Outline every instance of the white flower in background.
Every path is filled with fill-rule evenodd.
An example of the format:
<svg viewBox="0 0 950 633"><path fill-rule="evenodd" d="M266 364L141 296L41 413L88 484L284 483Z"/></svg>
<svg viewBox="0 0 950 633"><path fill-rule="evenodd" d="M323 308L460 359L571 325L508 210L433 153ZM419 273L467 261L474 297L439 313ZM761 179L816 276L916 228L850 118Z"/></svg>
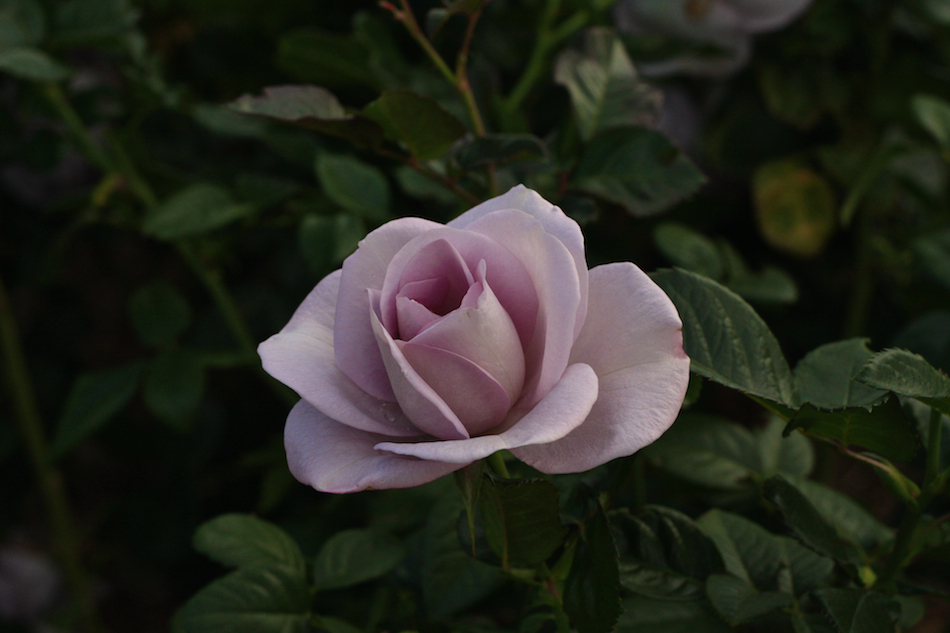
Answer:
<svg viewBox="0 0 950 633"><path fill-rule="evenodd" d="M621 0L614 11L619 32L634 35L666 36L694 50L674 58L638 64L638 68L645 76L658 76L679 73L702 75L722 75L735 71L747 62L750 55L752 35L781 28L800 16L812 0Z"/></svg>
<svg viewBox="0 0 950 633"><path fill-rule="evenodd" d="M0 622L17 622L25 624L35 624L40 615L53 603L61 582L60 575L48 556L15 545L0 548Z"/></svg>

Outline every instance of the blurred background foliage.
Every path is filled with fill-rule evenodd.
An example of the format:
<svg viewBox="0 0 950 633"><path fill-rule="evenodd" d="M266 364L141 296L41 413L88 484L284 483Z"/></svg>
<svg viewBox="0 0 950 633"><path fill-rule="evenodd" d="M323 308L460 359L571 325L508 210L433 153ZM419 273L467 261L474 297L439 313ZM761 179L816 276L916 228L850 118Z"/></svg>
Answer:
<svg viewBox="0 0 950 633"><path fill-rule="evenodd" d="M678 56L719 54L668 33L615 30L621 8L596 0L509 0L411 4L421 26L450 67L478 11L466 70L481 122L396 17L400 9L355 0L0 0L0 309L7 329L5 387L0 396L0 579L20 589L0 619L0 630L78 630L65 588L82 574L105 631L166 631L174 613L227 566L242 565L192 536L209 518L248 512L278 524L299 544L280 551L315 562L314 625L329 630L534 631L550 625L550 606L458 548L458 493L448 479L414 490L327 497L294 482L286 468L281 440L283 421L295 397L260 371L255 345L281 328L305 294L348 255L366 232L394 217L413 215L445 222L479 201L524 181L583 225L591 264L628 259L648 271L675 265L717 281L755 306L792 366L823 344L856 338L845 351L861 365L874 349L906 347L943 371L950 369L950 225L946 189L950 152L950 10L943 0L818 0L783 29L757 36L747 64L711 76L698 67L641 77L634 68ZM778 473L798 481L802 491L765 490L777 504L803 494L836 517L862 553L887 541L900 518L900 496L882 488L872 469L798 435L780 441L782 425L744 395L694 376L688 409L669 436L637 458L615 462L589 474L558 478L564 517L594 517L580 499L608 495L616 509L662 503L636 518L641 529L697 531L691 516L713 540L766 538L792 551L781 520L760 503L761 483ZM808 630L775 614L785 598L741 612L713 599L734 589L725 579L702 601L656 600L628 568L621 631ZM618 550L665 569L706 563L689 552L650 550L643 540L618 538ZM903 624L924 632L947 630L947 602L906 599ZM914 569L946 595L948 531L938 530L932 554ZM809 630L852 630L834 616L842 596L823 592ZM717 561L679 570L682 592L697 591L689 581L723 571ZM86 572L51 563L63 542L73 542ZM43 502L58 490L69 500L65 526ZM825 562L814 562L798 593L817 587ZM49 581L60 589L26 583L19 560ZM352 561L320 574L321 559L334 552ZM924 471L920 455L902 467L913 478ZM9 358L17 346L24 353L21 374ZM706 535L679 546L712 547ZM315 85L281 94L265 87ZM514 475L533 474L511 463Z"/></svg>

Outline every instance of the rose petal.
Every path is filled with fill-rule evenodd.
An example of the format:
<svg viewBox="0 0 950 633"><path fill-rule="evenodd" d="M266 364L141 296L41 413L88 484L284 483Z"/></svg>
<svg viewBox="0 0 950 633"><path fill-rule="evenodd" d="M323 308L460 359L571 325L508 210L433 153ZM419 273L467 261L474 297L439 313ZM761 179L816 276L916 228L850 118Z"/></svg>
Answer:
<svg viewBox="0 0 950 633"><path fill-rule="evenodd" d="M499 450L537 445L540 448L565 436L584 422L597 398L598 388L598 379L591 367L580 362L567 368L562 378L536 406L508 430L496 435L486 435L465 440L406 443L387 441L377 444L375 448L397 454L417 457L421 459L463 465L488 456Z"/></svg>
<svg viewBox="0 0 950 633"><path fill-rule="evenodd" d="M534 336L538 312L538 303L532 280L524 266L507 248L479 233L448 228L440 226L413 239L391 260L382 289L380 300L381 312L392 310L401 287L400 282L404 270L419 251L435 241L446 240L458 251L470 271L476 270L482 260L488 263L486 277L496 295L515 325L523 347L527 346Z"/></svg>
<svg viewBox="0 0 950 633"><path fill-rule="evenodd" d="M296 479L322 492L347 493L371 489L406 488L425 484L460 468L464 465L425 461L397 456L390 453L382 454L374 449L374 445L387 438L383 436L357 430L336 422L302 400L290 412L285 429L284 439L289 469Z"/></svg>
<svg viewBox="0 0 950 633"><path fill-rule="evenodd" d="M474 280L468 266L454 246L446 239L436 239L415 252L405 267L401 268L396 287L396 296L408 296L422 303L434 313L443 315L458 307ZM398 331L397 309L395 300L381 303L381 322L394 336ZM445 283L444 292L437 302L435 297L412 296L419 288L419 282L441 280ZM433 303L426 303L425 298L429 298ZM388 297L388 289L382 293Z"/></svg>
<svg viewBox="0 0 950 633"><path fill-rule="evenodd" d="M469 360L498 382L508 395L509 405L517 400L521 393L525 377L525 357L513 322L498 300L484 276L482 267L478 285L483 289L475 307L459 309L449 314L411 340L412 345L445 350ZM477 399L477 394L473 398L474 385L468 388L458 385L465 390L457 394L462 400ZM437 392L445 397L447 392L436 387ZM421 372L420 366L410 359L414 367ZM473 428L459 415L471 432ZM434 385L427 377L427 382Z"/></svg>
<svg viewBox="0 0 950 633"><path fill-rule="evenodd" d="M529 408L536 404L560 378L568 364L568 360L574 340L575 323L580 299L580 282L573 258L562 242L544 230L541 224L528 214L511 210L490 212L467 226L470 232L483 234L508 248L521 261L531 278L531 282L539 301L537 328L530 344L525 348L526 382L521 399L516 407ZM586 267L583 275L586 282L587 274Z"/></svg>
<svg viewBox="0 0 950 633"><path fill-rule="evenodd" d="M470 435L480 434L493 428L502 422L511 407L512 401L505 389L494 377L472 361L449 351L418 345L414 341L406 343L399 341L397 345L408 362L421 378L441 399L457 417Z"/></svg>
<svg viewBox="0 0 950 633"><path fill-rule="evenodd" d="M441 225L430 221L416 218L402 218L387 223L370 233L361 241L358 249L344 261L339 294L336 301L335 328L335 361L340 370L371 396L392 402L396 401L373 333L366 289L382 289L388 267L395 254L413 238Z"/></svg>
<svg viewBox="0 0 950 633"><path fill-rule="evenodd" d="M448 223L447 226L457 228L467 228L470 224L495 211L510 209L519 210L532 216L541 224L545 231L560 240L568 250L574 260L580 283L580 301L576 318L574 336L578 334L585 318L588 302L587 267L583 235L577 222L570 218L558 207L550 203L535 191L519 184L504 194L481 203Z"/></svg>
<svg viewBox="0 0 950 633"><path fill-rule="evenodd" d="M737 14L744 29L753 33L769 31L782 27L797 18L808 7L812 0L721 0L722 4L727 6Z"/></svg>
<svg viewBox="0 0 950 633"><path fill-rule="evenodd" d="M565 473L586 471L617 457L629 455L657 439L674 421L681 407L689 377L689 360L682 348L681 320L670 299L645 273L631 263L617 263L596 267L590 271L591 287L588 320L575 345L570 361L587 363L595 370L600 381L599 396L586 421L564 438L548 444L521 448L511 451L521 460L546 473Z"/></svg>
<svg viewBox="0 0 950 633"><path fill-rule="evenodd" d="M441 398L418 374L405 357L399 347L373 311L371 317L375 337L397 401L401 409L417 429L440 439L464 439L470 437L464 426L452 410Z"/></svg>
<svg viewBox="0 0 950 633"><path fill-rule="evenodd" d="M399 336L404 339L410 340L423 330L443 318L435 314L423 305L407 297L397 295L396 302Z"/></svg>
<svg viewBox="0 0 950 633"><path fill-rule="evenodd" d="M393 436L413 436L419 434L395 403L378 399L366 393L337 368L334 359L334 310L341 279L341 271L337 271L324 278L304 300L286 326L278 333L260 344L258 351L265 371L294 390L305 400L331 418L356 429Z"/></svg>

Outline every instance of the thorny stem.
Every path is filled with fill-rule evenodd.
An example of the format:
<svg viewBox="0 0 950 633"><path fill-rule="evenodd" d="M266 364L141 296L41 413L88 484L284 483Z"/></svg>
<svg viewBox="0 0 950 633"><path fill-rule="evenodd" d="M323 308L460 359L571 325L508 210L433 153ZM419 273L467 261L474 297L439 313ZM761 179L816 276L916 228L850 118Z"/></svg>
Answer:
<svg viewBox="0 0 950 633"><path fill-rule="evenodd" d="M95 604L86 572L83 567L79 550L79 542L71 516L61 473L53 464L48 447L42 422L22 350L17 326L5 287L0 278L0 339L7 383L13 399L21 432L29 454L46 508L52 532L53 545L74 601L82 630L91 633L101 629L95 614Z"/></svg>
<svg viewBox="0 0 950 633"><path fill-rule="evenodd" d="M422 175L446 188L470 204L478 204L480 201L477 197L462 187L454 180L436 172L422 164L415 157L403 155L386 149L377 149L376 153L380 155L403 163Z"/></svg>

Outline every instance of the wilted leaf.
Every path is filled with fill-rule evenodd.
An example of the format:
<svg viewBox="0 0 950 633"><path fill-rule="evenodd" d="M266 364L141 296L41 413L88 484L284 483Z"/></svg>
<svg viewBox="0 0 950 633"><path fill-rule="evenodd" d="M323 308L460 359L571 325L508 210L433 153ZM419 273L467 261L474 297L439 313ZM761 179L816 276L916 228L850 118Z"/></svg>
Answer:
<svg viewBox="0 0 950 633"><path fill-rule="evenodd" d="M833 190L824 178L807 167L793 160L781 160L766 164L757 170L753 180L753 191L758 225L765 240L776 249L804 258L816 257L824 248L835 229L836 215L836 204Z"/></svg>

